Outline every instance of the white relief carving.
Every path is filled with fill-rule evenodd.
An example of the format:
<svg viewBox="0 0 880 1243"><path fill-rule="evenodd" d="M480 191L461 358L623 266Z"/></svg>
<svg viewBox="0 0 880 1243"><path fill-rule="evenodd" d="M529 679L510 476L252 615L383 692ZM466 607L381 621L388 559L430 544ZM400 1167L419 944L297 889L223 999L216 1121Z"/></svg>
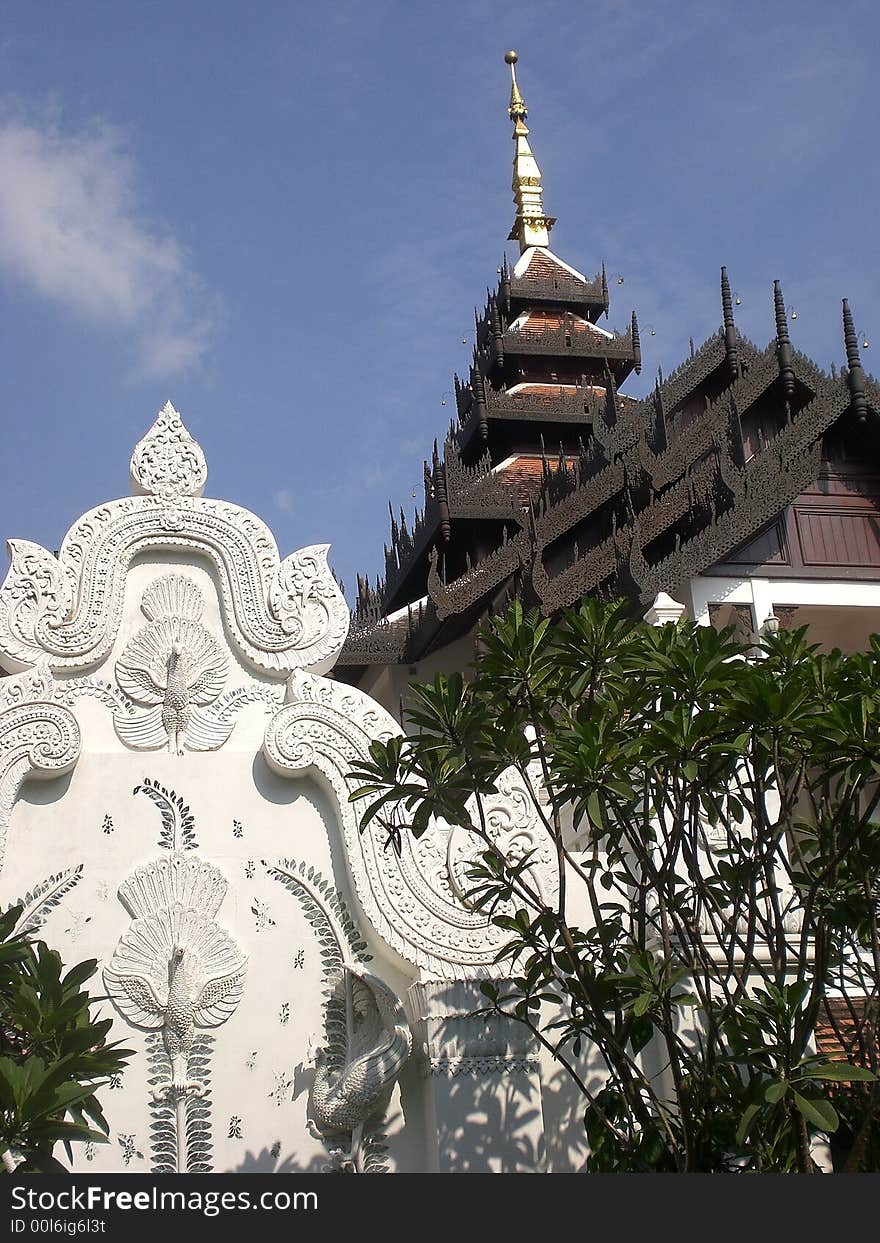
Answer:
<svg viewBox="0 0 880 1243"><path fill-rule="evenodd" d="M177 417L158 441L147 436L135 452L134 477L143 494L109 502L85 514L67 533L57 559L38 544L19 540L9 541L11 565L0 591L0 657L7 668L18 672L46 659L53 672L78 673L99 665L111 649L121 622L126 573L133 556L155 550L207 556L217 573L225 628L233 646L251 667L280 677L302 667L321 673L330 669L346 638L350 613L327 563L327 544L307 547L281 561L271 532L255 515L237 506L199 496L201 473L190 437L178 441L171 434L172 425L185 430Z"/></svg>
<svg viewBox="0 0 880 1243"><path fill-rule="evenodd" d="M115 686L103 679L91 676L85 676L54 683L54 700L70 708L75 707L77 700L84 698L96 700L118 718L131 717L139 714L140 710ZM254 684L234 688L221 694L211 707L211 716L218 727L227 726L226 736L231 731L241 709L252 704L261 704L266 715L273 714L284 701L284 687L277 685ZM165 740L165 735L156 745L161 746ZM2 679L0 683L1 689L4 682L12 679Z"/></svg>
<svg viewBox="0 0 880 1243"><path fill-rule="evenodd" d="M10 905L24 907L16 930L20 934L32 934L42 927L51 912L81 880L84 868L82 863L75 867L65 869L44 879Z"/></svg>
<svg viewBox="0 0 880 1243"><path fill-rule="evenodd" d="M39 663L47 655L36 638L38 629L61 626L69 615L76 589L76 575L71 566L67 568L41 546L30 541L11 539L6 541L11 563L0 593L0 653L8 657L7 666L12 672L21 671Z"/></svg>
<svg viewBox="0 0 880 1243"><path fill-rule="evenodd" d="M118 689L108 681L95 677L82 677L69 679L55 684L54 697L56 701L73 708L79 698L90 698L96 700L113 713L130 714L135 710Z"/></svg>
<svg viewBox="0 0 880 1243"><path fill-rule="evenodd" d="M405 1012L399 998L385 983L360 963L345 961L342 970L351 981L353 1013L341 1067L331 1068L319 1050L316 1075L311 1094L311 1113L318 1130L323 1133L350 1132L377 1110L396 1080L412 1049L412 1038Z"/></svg>
<svg viewBox="0 0 880 1243"><path fill-rule="evenodd" d="M78 723L67 708L51 701L54 694L54 685L50 669L44 664L35 669L0 681L0 869L2 865L10 817L22 783L29 776L49 778L61 775L71 770L79 757L81 740Z"/></svg>
<svg viewBox="0 0 880 1243"><path fill-rule="evenodd" d="M283 630L299 648L312 649L321 644L322 638L333 626L334 603L340 593L334 577L328 574L326 555L330 545L315 545L293 554L285 560L270 590L269 601L271 611Z"/></svg>
<svg viewBox="0 0 880 1243"><path fill-rule="evenodd" d="M345 902L334 886L312 866L285 859L272 866L263 860L268 873L299 898L317 935L323 968L325 1002L324 1013L325 1044L315 1052L316 1072L309 1100L308 1131L326 1145L332 1168L341 1172L367 1172L387 1169L380 1153L381 1129L377 1130L400 1072L412 1051L412 1036L404 1008L396 994L365 966L371 955ZM289 1005L284 1003L281 1013L282 1026L289 1020Z"/></svg>
<svg viewBox="0 0 880 1243"><path fill-rule="evenodd" d="M521 1054L490 1054L472 1056L431 1058L428 1064L429 1075L448 1077L469 1077L480 1078L492 1074L523 1074L540 1073L540 1059L536 1056Z"/></svg>
<svg viewBox="0 0 880 1243"><path fill-rule="evenodd" d="M383 1115L395 1083L412 1050L412 1037L405 1012L398 996L363 964L346 960L342 965L346 1018L344 1047L333 1064L322 1049L317 1052L315 1078L309 1101L309 1131L328 1145L333 1168L343 1172L364 1172L362 1145L365 1124L371 1118ZM349 1148L327 1144L331 1137L345 1135L349 1140Z"/></svg>
<svg viewBox="0 0 880 1243"><path fill-rule="evenodd" d="M494 960L508 935L491 924L484 913L467 909L451 887L447 862L449 829L436 822L416 841L404 830L399 854L387 848L386 831L375 823L360 833L358 810L347 800L353 787L347 776L354 762L368 757L371 741L401 733L398 724L374 701L356 689L299 672L289 679L286 704L268 723L263 748L268 764L279 774L290 777L314 774L332 793L342 826L348 861L360 903L379 935L402 956L439 978L503 974L503 967ZM552 868L547 870L541 882L548 897L554 893ZM500 817L506 795L499 794L495 810Z"/></svg>
<svg viewBox="0 0 880 1243"><path fill-rule="evenodd" d="M207 479L207 466L202 449L186 429L178 413L169 400L163 408L146 434L135 447L130 464L130 474L134 492L169 498L201 496Z"/></svg>
<svg viewBox="0 0 880 1243"><path fill-rule="evenodd" d="M44 663L39 666L18 676L0 679L0 712L25 704L51 701L56 688L51 672Z"/></svg>
<svg viewBox="0 0 880 1243"><path fill-rule="evenodd" d="M284 687L257 684L250 686L238 687L224 693L212 708L216 717L221 722L234 721L240 709L248 704L261 703L267 714L273 714L284 701Z"/></svg>
<svg viewBox="0 0 880 1243"><path fill-rule="evenodd" d="M545 904L555 901L558 877L552 840L541 821L530 788L517 769L509 768L497 780L498 794L483 797L483 809L487 834L496 851L512 866L519 867L528 856L528 861L521 871L523 881L533 889ZM467 903L467 896L475 886L468 873L488 848L484 842L460 826L451 828L448 841L447 863L452 889L463 903ZM528 768L531 788L536 794L541 788L541 766L536 763ZM476 807L472 806L470 815L477 821Z"/></svg>
<svg viewBox="0 0 880 1243"><path fill-rule="evenodd" d="M221 720L208 706L219 697L228 673L228 658L214 637L198 622L205 605L201 593L193 580L172 573L155 580L144 593L140 607L151 624L134 633L116 663L116 677L122 692L149 710L131 712L113 717L117 734L123 743L136 749L154 749L168 744L169 750L182 755L184 748L200 751L217 749L228 739L234 720Z"/></svg>
<svg viewBox="0 0 880 1243"><path fill-rule="evenodd" d="M227 932L214 921L227 889L227 881L216 868L193 855L176 851L136 869L120 887L119 896L132 918L102 976L109 996L128 1021L141 1028L160 1030L171 1073L168 1079L153 1086L152 1099L173 1101L176 1108L177 1173L187 1172L187 1098L204 1096L207 1088L201 1079L190 1079L190 1059L198 1028L218 1027L230 1017L241 1000L248 961Z"/></svg>

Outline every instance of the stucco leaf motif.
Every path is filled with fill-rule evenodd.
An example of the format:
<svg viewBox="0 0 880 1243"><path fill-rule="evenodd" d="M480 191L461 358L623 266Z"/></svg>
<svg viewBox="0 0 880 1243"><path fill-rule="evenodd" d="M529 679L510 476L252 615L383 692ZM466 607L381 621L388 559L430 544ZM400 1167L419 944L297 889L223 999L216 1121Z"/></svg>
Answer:
<svg viewBox="0 0 880 1243"><path fill-rule="evenodd" d="M0 591L0 630L4 638L4 652L7 667L19 672L38 662L45 656L40 638L51 628L62 624L70 611L76 591L75 575L47 550L34 542L16 539L7 541L11 564Z"/></svg>
<svg viewBox="0 0 880 1243"><path fill-rule="evenodd" d="M140 607L151 623L134 633L116 663L116 677L122 691L138 704L146 705L148 712L117 713L114 722L120 741L136 749L154 749L167 744L180 755L184 746L191 750L212 750L227 740L234 723L204 709L219 697L228 673L228 658L218 642L198 620L205 604L196 583L184 576L172 574L156 579L144 593Z"/></svg>
<svg viewBox="0 0 880 1243"><path fill-rule="evenodd" d="M343 595L328 565L327 556L329 544L307 546L289 556L281 563L269 593L269 610L297 649L307 654L309 666L323 668L333 663L346 638L349 622L349 612Z"/></svg>
<svg viewBox="0 0 880 1243"><path fill-rule="evenodd" d="M190 434L173 405L168 401L160 411L147 433L136 445L131 458L130 471L133 491L138 494L152 495L168 499L179 497L196 497L202 495L207 479L207 464L202 449Z"/></svg>

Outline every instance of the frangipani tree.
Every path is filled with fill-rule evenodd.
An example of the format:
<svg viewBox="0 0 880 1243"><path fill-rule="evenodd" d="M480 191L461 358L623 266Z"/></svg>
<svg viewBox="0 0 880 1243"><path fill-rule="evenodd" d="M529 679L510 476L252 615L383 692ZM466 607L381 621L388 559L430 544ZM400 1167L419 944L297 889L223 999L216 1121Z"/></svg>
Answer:
<svg viewBox="0 0 880 1243"><path fill-rule="evenodd" d="M880 1163L880 1093L878 1087L880 832L880 640L864 655L819 654L802 630L766 637L757 653L733 642L730 634L684 622L653 627L631 621L625 606L589 600L554 624L516 603L481 632L483 654L468 682L456 674L413 689L407 719L414 732L372 747L372 759L354 772L364 826L378 817L392 835L423 832L432 815L463 827L481 843L468 897L510 934L504 953L509 979L483 984L488 1008L526 1024L583 1093L590 1170L812 1171L815 1135L831 1135L836 1169L872 1169ZM532 879L529 857L504 856L487 830L484 801L510 766L519 772L555 851L559 900L549 905ZM833 1054L817 1052L816 1031L824 1031Z"/></svg>
<svg viewBox="0 0 880 1243"><path fill-rule="evenodd" d="M95 1092L123 1069L132 1052L106 1040L113 1020L93 1017L91 1010L95 1000L82 987L97 972L97 962L90 959L64 972L59 953L15 930L24 910L20 905L0 914L0 1159L5 1172L67 1172L52 1152L60 1140L70 1156L72 1142L106 1143L109 1129Z"/></svg>

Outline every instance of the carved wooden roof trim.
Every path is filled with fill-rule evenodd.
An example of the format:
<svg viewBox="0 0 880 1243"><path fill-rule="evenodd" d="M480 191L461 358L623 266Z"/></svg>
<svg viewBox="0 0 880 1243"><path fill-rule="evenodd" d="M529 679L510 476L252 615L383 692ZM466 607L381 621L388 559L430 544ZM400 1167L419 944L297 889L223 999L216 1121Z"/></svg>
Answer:
<svg viewBox="0 0 880 1243"><path fill-rule="evenodd" d="M442 620L476 605L520 567L527 567L531 561L531 540L528 532L524 530L505 542L466 573L451 582L444 582L439 569L439 557L436 548L432 548L429 558L428 589L429 597L435 606L438 618Z"/></svg>

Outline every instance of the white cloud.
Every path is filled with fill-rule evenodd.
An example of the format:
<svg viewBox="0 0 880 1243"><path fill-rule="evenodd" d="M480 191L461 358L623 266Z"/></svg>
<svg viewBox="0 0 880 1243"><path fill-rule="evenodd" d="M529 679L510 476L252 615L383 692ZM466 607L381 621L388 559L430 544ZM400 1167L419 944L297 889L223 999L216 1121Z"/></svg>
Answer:
<svg viewBox="0 0 880 1243"><path fill-rule="evenodd" d="M190 264L189 256L171 234L145 219L137 194L137 168L119 132L101 123L77 132L64 132L52 121L0 120L0 266L35 292L96 325L125 334L132 343L139 371L151 377L175 375L201 361L213 331L215 313Z"/></svg>
<svg viewBox="0 0 880 1243"><path fill-rule="evenodd" d="M287 489L281 489L274 492L272 496L272 500L275 507L281 512L285 514L290 514L294 512L295 506L294 498L292 492Z"/></svg>

